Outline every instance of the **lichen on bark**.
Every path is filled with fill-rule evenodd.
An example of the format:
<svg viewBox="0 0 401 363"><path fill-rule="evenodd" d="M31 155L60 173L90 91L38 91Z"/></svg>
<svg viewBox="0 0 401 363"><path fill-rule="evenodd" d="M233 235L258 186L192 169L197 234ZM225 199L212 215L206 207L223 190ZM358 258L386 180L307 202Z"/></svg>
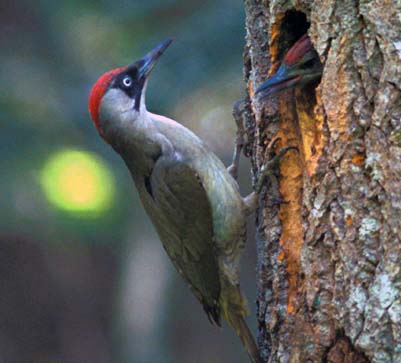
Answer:
<svg viewBox="0 0 401 363"><path fill-rule="evenodd" d="M266 192L256 219L257 228L258 276L257 316L259 325L259 342L263 358L268 362L401 362L401 105L401 1L337 1L333 0L273 1L245 0L246 26L245 74L249 96L246 115L248 132L252 135L250 151L255 176L264 161L266 146L274 137L280 136L279 148L289 144L298 146L300 152L287 155L280 164L280 192L287 203L277 206ZM275 71L285 52L300 34L302 27L310 24L308 32L325 68L320 85L287 92L266 100L254 98L254 89L271 73Z"/></svg>

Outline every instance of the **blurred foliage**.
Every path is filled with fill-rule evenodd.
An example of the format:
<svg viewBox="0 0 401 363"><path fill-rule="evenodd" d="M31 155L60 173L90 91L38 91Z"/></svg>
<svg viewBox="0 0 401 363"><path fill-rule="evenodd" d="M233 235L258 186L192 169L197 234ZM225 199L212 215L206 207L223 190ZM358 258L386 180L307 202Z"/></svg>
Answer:
<svg viewBox="0 0 401 363"><path fill-rule="evenodd" d="M78 150L61 150L53 155L45 164L41 174L41 184L49 202L59 208L72 213L79 213L83 217L94 217L112 207L115 190L114 179L107 168L102 161L90 153Z"/></svg>
<svg viewBox="0 0 401 363"><path fill-rule="evenodd" d="M5 260L15 255L15 263L8 265L10 272L28 257L21 252L35 250L43 259L39 270L49 275L46 303L66 306L67 311L76 309L84 316L88 308L99 318L88 323L85 319L70 327L73 321L56 315L50 324L59 334L59 341L28 362L144 362L151 356L154 362L188 362L191 354L199 354L193 362L222 361L215 354L226 356L230 362L243 361L245 356L236 357L240 349L236 338L230 331L225 349L215 340L222 334L209 325L198 304L172 269L142 209L128 172L117 154L98 136L87 112L87 96L92 85L104 71L135 61L163 39L171 35L175 40L159 62L152 74L147 93L147 103L150 110L176 119L196 132L227 163L231 153L235 129L231 116L231 104L242 95L242 58L244 30L244 10L241 0L168 0L62 1L40 0L35 2L5 0L0 13L0 82L0 104L2 115L0 139L1 197L1 240L9 246L9 252L0 255ZM108 207L93 218L85 218L83 203L73 204L79 196L60 193L58 177L62 176L63 159L53 159L64 150L78 150L85 155L96 155L97 160L73 167L86 169L64 188L76 188L77 194L100 193L109 187L113 201L93 202L89 209ZM98 329L93 349L108 342L96 355L91 355L89 345L84 353L62 341L75 331L85 331L84 326L90 331ZM92 302L104 297L100 293L107 294L108 305L97 311ZM155 344L163 343L156 352L154 346L144 350L145 339L153 339ZM29 302L32 297L17 289L16 294ZM114 318L116 322L112 340L109 324ZM16 352L24 349L16 337ZM247 280L246 288L253 290L253 280ZM127 317L141 315L141 320L130 321ZM188 342L182 345L180 337L188 335ZM87 291L91 291L89 300L81 300ZM50 159L53 165L51 170L45 168ZM101 265L106 261L113 264L113 268ZM4 325L1 337L9 333ZM108 321L99 327L95 321ZM184 320L174 321L178 313ZM165 338L174 331L178 336ZM162 274L167 277L153 281ZM192 346L199 339L199 347ZM171 327L172 320L179 326ZM1 290L2 297L9 292ZM93 281L100 285L94 289ZM101 188L99 182L108 184Z"/></svg>

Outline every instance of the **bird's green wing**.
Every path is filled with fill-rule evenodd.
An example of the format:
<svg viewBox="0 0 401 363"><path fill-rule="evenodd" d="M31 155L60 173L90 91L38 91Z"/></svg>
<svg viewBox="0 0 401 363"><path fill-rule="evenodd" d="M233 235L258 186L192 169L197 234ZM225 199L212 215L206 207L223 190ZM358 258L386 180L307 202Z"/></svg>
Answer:
<svg viewBox="0 0 401 363"><path fill-rule="evenodd" d="M150 191L153 199L161 216L155 224L165 249L179 272L189 283L195 294L201 302L209 317L218 324L220 323L220 315L218 303L220 290L220 285L217 260L213 240L213 220L211 206L201 178L188 163L184 162L177 157L171 158L162 157L157 161L150 178Z"/></svg>

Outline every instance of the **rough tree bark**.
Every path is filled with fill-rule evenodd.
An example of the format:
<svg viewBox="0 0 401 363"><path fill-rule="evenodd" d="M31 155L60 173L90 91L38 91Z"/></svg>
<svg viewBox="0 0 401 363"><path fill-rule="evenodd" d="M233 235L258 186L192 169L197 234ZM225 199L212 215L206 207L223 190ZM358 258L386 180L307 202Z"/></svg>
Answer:
<svg viewBox="0 0 401 363"><path fill-rule="evenodd" d="M281 137L277 149L287 145L297 145L300 152L290 151L280 163L279 183L281 195L288 203L276 206L266 192L256 219L257 228L258 274L257 316L259 327L258 341L265 362L327 362L332 363L401 362L401 85L401 2L397 0L380 1L334 0L271 1L245 0L247 37L244 57L248 94L246 120L249 139L247 150L251 158L255 177L266 156L266 147L275 136ZM253 97L254 90L270 74L275 72L286 51L307 30L325 68L321 83L261 101Z"/></svg>

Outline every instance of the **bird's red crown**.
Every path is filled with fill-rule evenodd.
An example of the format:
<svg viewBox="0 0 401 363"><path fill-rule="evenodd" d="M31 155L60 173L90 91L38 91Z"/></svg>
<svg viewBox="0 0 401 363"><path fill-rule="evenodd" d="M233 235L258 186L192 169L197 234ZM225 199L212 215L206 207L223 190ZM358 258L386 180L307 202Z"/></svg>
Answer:
<svg viewBox="0 0 401 363"><path fill-rule="evenodd" d="M102 136L102 131L100 127L99 114L99 107L103 96L109 85L111 80L119 73L125 68L121 67L107 72L100 77L94 85L91 90L89 96L88 106L91 117L96 127Z"/></svg>
<svg viewBox="0 0 401 363"><path fill-rule="evenodd" d="M284 61L286 65L290 66L300 61L307 52L311 50L313 46L309 37L308 34L305 34L292 46L285 56Z"/></svg>

